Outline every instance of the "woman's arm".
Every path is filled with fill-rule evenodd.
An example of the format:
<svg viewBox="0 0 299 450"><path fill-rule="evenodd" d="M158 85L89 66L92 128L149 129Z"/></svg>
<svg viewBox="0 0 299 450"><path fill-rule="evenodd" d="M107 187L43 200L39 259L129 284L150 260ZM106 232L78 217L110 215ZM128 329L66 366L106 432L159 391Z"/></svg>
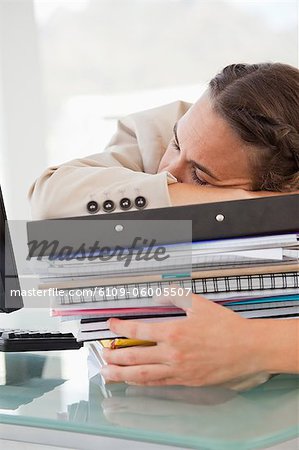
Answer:
<svg viewBox="0 0 299 450"><path fill-rule="evenodd" d="M145 198L147 208L157 208L171 206L168 190L168 185L177 181L167 172L162 172L154 175L136 171L123 167L103 167L102 154L91 157L72 161L57 167L49 167L31 187L29 194L33 219L44 219L83 216L89 214L88 205L90 201L95 202L99 209L94 213L99 214L105 213L102 206L106 200L112 201L115 207L113 212L122 212L120 205L121 199L128 198L131 202L133 210L137 210L133 201L140 196Z"/></svg>
<svg viewBox="0 0 299 450"><path fill-rule="evenodd" d="M170 199L173 206L180 206L190 204L205 203L209 203L221 201L248 199L271 196L295 194L299 194L299 191L283 193L281 192L259 191L248 191L238 188L225 188L209 186L199 186L191 184L181 183L178 183L168 186Z"/></svg>
<svg viewBox="0 0 299 450"><path fill-rule="evenodd" d="M199 186L191 184L181 183L176 183L168 187L170 199L172 206L179 206L191 204L203 203L207 203L230 200L247 199L252 198L249 191L244 190L239 188L224 188L208 186Z"/></svg>
<svg viewBox="0 0 299 450"><path fill-rule="evenodd" d="M104 349L104 357L108 364L101 371L105 378L114 381L124 381L147 385L163 385L176 384L194 386L213 385L228 382L232 380L241 380L254 374L269 373L299 373L299 343L298 320L246 319L228 309L202 297L193 294L192 308L187 309L187 318L182 320L159 324L147 324L136 321L126 321L115 319L110 319L110 329L116 333L131 338L144 339L157 342L156 346L143 348L137 347L113 350Z"/></svg>
<svg viewBox="0 0 299 450"><path fill-rule="evenodd" d="M299 319L280 320L268 319L255 319L250 322L253 338L253 349L259 359L258 365L270 373L299 373Z"/></svg>
<svg viewBox="0 0 299 450"><path fill-rule="evenodd" d="M77 216L88 214L87 203L92 200L96 201L100 207L105 200L112 200L115 205L115 212L122 212L118 202L123 198L129 198L132 203L132 210L136 209L133 202L137 196L144 196L147 202L147 208L155 208L171 206L167 184L176 183L176 179L166 172L156 173L162 156L171 138L173 125L186 111L191 105L179 101L171 104L127 116L119 121L117 130L104 152L73 160L61 165L48 168L36 181L32 186L29 193L32 207L32 215L34 219ZM103 212L101 207L99 214Z"/></svg>

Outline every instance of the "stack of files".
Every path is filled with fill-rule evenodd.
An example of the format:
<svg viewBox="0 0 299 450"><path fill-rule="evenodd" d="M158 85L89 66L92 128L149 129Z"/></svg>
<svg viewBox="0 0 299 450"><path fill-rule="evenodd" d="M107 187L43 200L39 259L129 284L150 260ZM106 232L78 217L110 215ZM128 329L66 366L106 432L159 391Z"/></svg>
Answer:
<svg viewBox="0 0 299 450"><path fill-rule="evenodd" d="M52 315L61 317L63 321L76 320L78 325L78 340L85 341L118 338L108 329L107 320L111 317L152 321L182 319L186 314L171 303L162 306L154 299L155 295L170 293L174 283L183 292L200 294L237 312L245 318L284 318L297 317L299 310L299 269L298 258L299 254L298 233L290 233L276 235L223 239L188 243L184 245L171 245L167 247L171 257L167 264L158 264L153 261L132 261L127 268L123 262L111 259L107 262L96 260L86 263L76 260L64 261L44 258L33 265L40 276L40 288L45 289L60 290L63 295L52 294Z"/></svg>

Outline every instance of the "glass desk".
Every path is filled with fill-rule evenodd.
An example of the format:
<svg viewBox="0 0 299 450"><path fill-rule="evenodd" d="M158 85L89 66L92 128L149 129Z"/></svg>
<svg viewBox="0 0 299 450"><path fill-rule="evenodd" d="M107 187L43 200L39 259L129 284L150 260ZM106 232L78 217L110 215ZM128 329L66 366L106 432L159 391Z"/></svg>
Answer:
<svg viewBox="0 0 299 450"><path fill-rule="evenodd" d="M225 450L263 448L291 439L298 436L298 419L299 377L284 375L274 377L265 384L248 392L238 393L222 388L148 387L129 386L125 384L116 384L106 388L102 386L98 374L89 380L88 373L88 350L84 348L78 351L57 352L0 354L0 418L3 440L5 427L12 426L20 433L29 427L33 436L35 432L51 430L72 432L72 436L96 436L130 440L132 444L137 441L140 448L145 448L147 443L198 449ZM121 445L110 448L125 448ZM80 445L71 448L85 448Z"/></svg>

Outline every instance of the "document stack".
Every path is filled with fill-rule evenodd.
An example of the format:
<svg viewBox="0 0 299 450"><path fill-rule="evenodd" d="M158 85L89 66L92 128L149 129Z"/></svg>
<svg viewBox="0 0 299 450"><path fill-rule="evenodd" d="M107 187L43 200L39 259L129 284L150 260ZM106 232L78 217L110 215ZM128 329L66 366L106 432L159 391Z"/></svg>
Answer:
<svg viewBox="0 0 299 450"><path fill-rule="evenodd" d="M72 259L65 261L44 258L39 262L40 288L47 289L52 296L52 315L61 317L63 321L76 320L79 327L77 339L81 341L110 340L124 337L115 335L108 329L107 320L112 317L150 321L178 320L185 317L185 312L174 305L171 298L174 294L181 296L192 293L199 294L232 310L247 318L289 318L298 316L299 308L299 250L297 233L282 234L190 242L183 245L172 245L167 248L171 256L171 263L157 265L132 259L129 266L125 267L124 261L117 260L84 262ZM168 303L161 305L159 298L168 296Z"/></svg>
<svg viewBox="0 0 299 450"><path fill-rule="evenodd" d="M298 241L299 225L298 194L262 198L163 208L72 218L29 222L27 226L29 253L29 260L33 265L33 272L40 276L40 288L48 291L52 301L52 314L66 321L75 320L78 325L78 340L86 342L127 337L116 336L108 329L107 320L112 317L150 321L182 320L185 316L184 310L177 307L175 298L193 294L199 294L230 309L247 318L285 318L298 317L299 307L299 245ZM168 258L152 258L152 252L160 250L163 246ZM118 256L115 250L120 247L124 252ZM141 235L144 239L137 244L132 245ZM150 257L143 258L147 252L151 248ZM100 248L92 244L101 242Z"/></svg>

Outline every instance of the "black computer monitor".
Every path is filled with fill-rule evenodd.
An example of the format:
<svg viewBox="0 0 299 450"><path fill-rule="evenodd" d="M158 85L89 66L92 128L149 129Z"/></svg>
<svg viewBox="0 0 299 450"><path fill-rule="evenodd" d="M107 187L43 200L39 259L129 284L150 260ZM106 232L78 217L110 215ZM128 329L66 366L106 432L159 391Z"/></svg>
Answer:
<svg viewBox="0 0 299 450"><path fill-rule="evenodd" d="M6 222L7 219L2 192L0 185L0 276L0 312L5 312L7 313L15 311L23 307L23 302L21 294L18 276L11 239ZM11 295L13 291L15 295ZM15 293L19 291L19 295Z"/></svg>

